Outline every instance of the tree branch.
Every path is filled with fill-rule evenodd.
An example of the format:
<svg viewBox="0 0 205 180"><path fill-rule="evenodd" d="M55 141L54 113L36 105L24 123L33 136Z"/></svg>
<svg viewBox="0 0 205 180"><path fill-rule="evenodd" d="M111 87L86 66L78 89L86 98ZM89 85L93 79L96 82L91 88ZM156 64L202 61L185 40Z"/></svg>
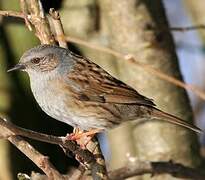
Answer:
<svg viewBox="0 0 205 180"><path fill-rule="evenodd" d="M201 24L193 26L188 26L174 27L175 26L169 27L160 27L160 29L151 25L152 24L147 24L146 29L149 30L155 30L160 31L158 30L166 32L174 31L183 32L194 30L201 30L199 29L205 30L205 25L203 24Z"/></svg>
<svg viewBox="0 0 205 180"><path fill-rule="evenodd" d="M58 37L57 41L59 42L60 47L68 48L67 45L67 41L66 41L64 32L60 17L59 13L52 8L49 11L49 13L52 19L52 21L54 28L56 36L57 37Z"/></svg>
<svg viewBox="0 0 205 180"><path fill-rule="evenodd" d="M60 137L44 134L18 127L10 122L6 121L1 118L0 119L0 125L1 129L3 129L0 133L0 137L7 138L7 139L11 137L12 136L21 136L26 137L43 142L46 142L51 144L55 144L60 146L67 150L71 151L74 155L77 155L78 159L77 159L82 165L82 161L87 168L91 169L91 171L94 177L102 176L100 172L104 172L104 165L103 165L96 161L96 159L94 155L89 151L85 149L83 149L73 141L69 141L64 137ZM34 163L36 163L35 160Z"/></svg>
<svg viewBox="0 0 205 180"><path fill-rule="evenodd" d="M55 40L53 36L52 35L48 22L48 21L44 13L44 11L42 7L41 2L38 0L30 0L25 2L28 8L28 12L30 13L29 18L30 22L34 25L36 31L36 35L40 40L42 44L55 44Z"/></svg>
<svg viewBox="0 0 205 180"><path fill-rule="evenodd" d="M204 180L205 178L205 174L200 172L193 168L187 167L181 164L177 163L173 163L172 161L168 162L150 162L134 160L134 162L130 162L127 166L113 171L109 173L109 176L111 180L122 180L126 178L147 174L151 174L151 176L162 174L169 174L173 176L173 177L189 179L202 180Z"/></svg>
<svg viewBox="0 0 205 180"><path fill-rule="evenodd" d="M10 11L2 11L1 9L0 14L2 16L8 16L15 17L19 18L24 19L24 14L20 12Z"/></svg>
<svg viewBox="0 0 205 180"><path fill-rule="evenodd" d="M50 163L46 157L40 154L34 149L26 142L16 135L27 137L33 139L40 141L49 143L59 145L69 150L74 154L78 156L81 160L83 160L87 167L91 168L91 171L97 169L98 173L100 169L104 166L97 162L95 157L90 151L81 149L76 143L72 141L68 141L63 137L58 137L41 133L36 132L29 130L21 128L11 123L0 118L0 125L1 129L3 129L0 133L1 137L6 138L14 144L27 156L43 170L48 175L58 173L50 164ZM118 180L134 176L145 174L149 174L154 175L159 174L163 174L167 173L175 177L186 178L191 178L200 180L201 179L205 179L205 174L200 172L195 169L171 162L151 162L139 161L130 157L129 161L130 163L125 167L112 171L108 173L109 179L114 180Z"/></svg>
<svg viewBox="0 0 205 180"><path fill-rule="evenodd" d="M37 165L50 179L64 179L63 177L54 167L49 161L48 157L45 156L40 153L36 150L27 142L15 134L15 126L14 126L10 123L0 118L0 138L6 138L14 145L23 153ZM20 129L19 130L20 132Z"/></svg>
<svg viewBox="0 0 205 180"><path fill-rule="evenodd" d="M48 157L43 155L40 153L35 149L27 142L20 137L18 136L12 136L7 139L14 145L23 153L37 165L43 172L47 175L48 179L55 180L55 179L64 180L64 178L54 167L50 162Z"/></svg>
<svg viewBox="0 0 205 180"><path fill-rule="evenodd" d="M20 4L21 8L22 11L24 16L25 24L29 30L30 31L32 31L32 27L30 21L29 21L27 16L28 12L27 6L25 0L20 0Z"/></svg>

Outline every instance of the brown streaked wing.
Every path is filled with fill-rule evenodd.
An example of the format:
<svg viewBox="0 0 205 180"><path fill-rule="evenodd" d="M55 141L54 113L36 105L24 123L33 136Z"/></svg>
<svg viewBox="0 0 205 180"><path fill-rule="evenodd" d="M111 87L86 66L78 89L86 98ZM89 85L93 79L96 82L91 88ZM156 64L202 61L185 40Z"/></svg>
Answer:
<svg viewBox="0 0 205 180"><path fill-rule="evenodd" d="M73 57L76 59L76 63L73 68L73 69L68 75L69 81L73 82L71 83L74 89L79 92L79 100L86 101L91 101L105 103L130 104L138 104L142 105L155 106L155 105L152 100L141 95L135 90L129 86L113 77L108 73L100 67L89 60L84 58L80 58L75 56Z"/></svg>

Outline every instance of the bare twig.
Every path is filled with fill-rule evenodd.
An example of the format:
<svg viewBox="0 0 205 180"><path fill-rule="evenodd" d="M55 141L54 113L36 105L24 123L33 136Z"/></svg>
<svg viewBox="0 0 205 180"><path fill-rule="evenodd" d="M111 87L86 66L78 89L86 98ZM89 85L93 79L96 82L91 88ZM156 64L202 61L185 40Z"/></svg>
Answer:
<svg viewBox="0 0 205 180"><path fill-rule="evenodd" d="M199 29L205 30L205 25L203 24L196 25L192 26L176 27L173 26L169 27L160 27L160 29L157 27L155 27L150 24L148 24L146 28L149 30L155 30L159 31L158 30L167 32L172 31L184 32L194 30L201 30Z"/></svg>
<svg viewBox="0 0 205 180"><path fill-rule="evenodd" d="M30 21L28 19L28 15L27 17L28 11L26 5L26 4L25 0L20 0L20 4L22 12L23 12L25 23L27 27L29 30L30 31L32 31L32 27Z"/></svg>
<svg viewBox="0 0 205 180"><path fill-rule="evenodd" d="M204 100L205 100L205 92L197 87L189 84L184 83L181 81L160 71L160 70L154 68L149 65L142 63L138 62L134 56L121 54L122 53L113 50L109 48L103 47L99 45L89 43L89 42L76 38L68 36L65 38L70 42L71 42L86 46L87 47L97 50L110 54L120 59L126 60L134 65L142 68L148 72L151 73L159 78L171 83L182 88L187 89L185 90L190 90L194 93L199 97Z"/></svg>
<svg viewBox="0 0 205 180"><path fill-rule="evenodd" d="M163 161L165 162L151 162L141 161L137 161L135 162L131 162L125 167L120 168L116 170L109 172L109 179L112 180L123 180L127 178L148 174L152 176L162 174L168 174L173 176L174 177L182 179L186 179L203 180L205 179L205 174L198 171L196 169L184 166L178 163ZM69 173L69 174L64 175L65 180L66 179L79 180L80 178L86 180L90 180L90 176L85 176L81 176L79 170L76 169L76 174L73 175ZM40 180L44 180L46 175L42 175L38 173L33 172L31 176L31 180L32 179L38 178ZM29 176L25 174L20 174L25 177L30 178Z"/></svg>
<svg viewBox="0 0 205 180"><path fill-rule="evenodd" d="M48 158L40 153L35 149L27 142L18 136L12 136L7 139L13 144L23 153L37 165L43 172L47 175L48 179L54 180L56 179L63 180L64 178L54 167L50 162Z"/></svg>
<svg viewBox="0 0 205 180"><path fill-rule="evenodd" d="M109 173L110 180L123 180L126 178L147 174L153 175L166 174L164 173L172 175L173 177L189 179L202 180L204 180L205 178L205 174L198 171L196 169L184 166L178 163L174 163L170 161L168 162L150 162L134 160L134 162L130 162L126 167L120 168Z"/></svg>
<svg viewBox="0 0 205 180"><path fill-rule="evenodd" d="M69 48L67 46L67 42L65 38L63 27L61 22L59 13L56 11L54 11L56 10L52 8L49 10L49 14L51 15L54 28L56 35L56 37L58 37L57 41L58 41L60 46L65 48Z"/></svg>
<svg viewBox="0 0 205 180"><path fill-rule="evenodd" d="M5 129L6 128L9 133L6 134L7 138L10 138L10 136L18 135L21 136L26 137L40 141L58 145L66 149L67 150L71 151L71 152L79 157L81 163L83 162L84 165L90 169L91 169L92 174L94 177L98 177L101 176L102 168L103 170L104 166L96 161L96 159L94 155L89 151L85 149L83 149L73 141L69 141L65 139L67 138L62 137L58 137L41 133L36 132L29 130L21 128L15 125L0 118L0 127ZM2 137L6 138L4 134L4 136L0 134L0 137ZM103 179L107 179L105 178L100 178Z"/></svg>
<svg viewBox="0 0 205 180"><path fill-rule="evenodd" d="M180 27L170 27L169 29L172 31L176 31L183 32L193 30L199 30L200 29L205 30L205 25L201 24L201 25L190 26Z"/></svg>
<svg viewBox="0 0 205 180"><path fill-rule="evenodd" d="M34 26L36 30L36 35L40 40L42 44L55 44L55 40L52 35L47 19L42 8L41 2L38 0L28 0L30 1L26 1L29 13L30 13L29 19L30 21Z"/></svg>
<svg viewBox="0 0 205 180"><path fill-rule="evenodd" d="M9 16L13 17L22 18L24 19L24 14L20 12L10 11L2 11L1 9L0 14L2 16Z"/></svg>
<svg viewBox="0 0 205 180"><path fill-rule="evenodd" d="M27 142L23 140L23 139L16 135L12 128L10 129L6 126L2 126L0 125L1 126L0 137L2 138L6 138L13 144L30 159L47 175L49 179L65 179L61 175L53 166L49 161L47 157L43 155L36 150ZM8 124L10 123L2 119L0 119L0 121L4 124Z"/></svg>
<svg viewBox="0 0 205 180"><path fill-rule="evenodd" d="M45 142L62 146L67 149L68 149L78 156L82 160L83 160L85 164L93 170L93 172L99 172L99 170L94 171L93 169L102 168L103 164L101 167L100 163L97 163L95 157L90 151L86 150L82 150L77 144L72 141L65 141L64 138L40 133L21 128L15 125L0 118L0 127L5 129L2 131L0 133L5 133L7 134L1 137L7 138L13 143L34 162L42 169L46 170L46 175L56 173L56 170L51 167L46 157L41 155L34 149L26 142L15 135L18 135ZM134 158L130 158L129 162L130 162L127 166L113 171L109 172L109 179L118 180L134 176L145 174L151 174L151 175L167 173L175 177L196 179L198 180L205 179L205 175L195 169L184 166L183 165L171 162L151 162L139 161ZM42 163L47 166L42 167ZM48 170L49 167L49 172ZM58 176L58 171L57 174Z"/></svg>
<svg viewBox="0 0 205 180"><path fill-rule="evenodd" d="M80 170L75 168L74 168L70 170L69 171L66 175L63 175L63 177L67 180L91 180L92 177L88 175L82 175ZM28 179L28 180L32 179L33 180L45 180L48 178L44 177L46 176L39 173L33 172L32 172L30 176L26 175L28 174L19 173L18 176L19 180L21 179L19 178L23 178L24 180Z"/></svg>

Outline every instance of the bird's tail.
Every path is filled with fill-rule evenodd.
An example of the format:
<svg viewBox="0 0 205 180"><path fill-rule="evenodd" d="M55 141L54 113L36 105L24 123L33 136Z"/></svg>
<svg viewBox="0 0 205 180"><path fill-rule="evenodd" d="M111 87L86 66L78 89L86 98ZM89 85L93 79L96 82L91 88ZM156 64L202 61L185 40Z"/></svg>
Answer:
<svg viewBox="0 0 205 180"><path fill-rule="evenodd" d="M175 116L168 113L162 111L156 108L153 108L152 115L154 118L158 118L165 121L175 124L182 126L198 133L202 133L202 130L199 128Z"/></svg>

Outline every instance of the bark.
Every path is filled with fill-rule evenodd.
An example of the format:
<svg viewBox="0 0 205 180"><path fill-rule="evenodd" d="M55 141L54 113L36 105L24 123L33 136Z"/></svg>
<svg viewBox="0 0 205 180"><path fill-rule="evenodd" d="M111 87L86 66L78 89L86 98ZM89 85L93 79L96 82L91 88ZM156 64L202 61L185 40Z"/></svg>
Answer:
<svg viewBox="0 0 205 180"><path fill-rule="evenodd" d="M169 33L160 31L161 27L165 27L168 26L165 15L163 6L160 0L154 1L141 1L129 0L113 1L105 0L100 3L104 8L108 17L107 20L112 36L112 48L118 51L126 54L129 53L133 54L139 62L147 64L179 79L182 79L178 65L175 49L171 35ZM186 129L169 124L170 123L154 122L146 122L133 126L128 130L130 131L129 138L130 139L134 138L135 149L136 155L139 159L156 161L159 160L172 160L186 165L195 166L199 165L200 159L198 151L198 143L196 134L193 133ZM127 62L119 61L118 62L121 79L131 85L141 93L154 99L159 108L189 121L193 120L192 112L187 94L185 91L146 72L143 69L130 66ZM116 168L126 162L121 162L121 159L129 154L126 152L120 155L116 155L116 151L112 151L112 168ZM120 127L120 130L114 130L113 138L120 143L115 150L120 151L119 149L124 146L124 141L119 134L123 133ZM153 178L160 179L170 179L170 176L159 176ZM151 31L146 28L149 26L153 26L157 28L157 31ZM124 132L128 134L129 132Z"/></svg>

